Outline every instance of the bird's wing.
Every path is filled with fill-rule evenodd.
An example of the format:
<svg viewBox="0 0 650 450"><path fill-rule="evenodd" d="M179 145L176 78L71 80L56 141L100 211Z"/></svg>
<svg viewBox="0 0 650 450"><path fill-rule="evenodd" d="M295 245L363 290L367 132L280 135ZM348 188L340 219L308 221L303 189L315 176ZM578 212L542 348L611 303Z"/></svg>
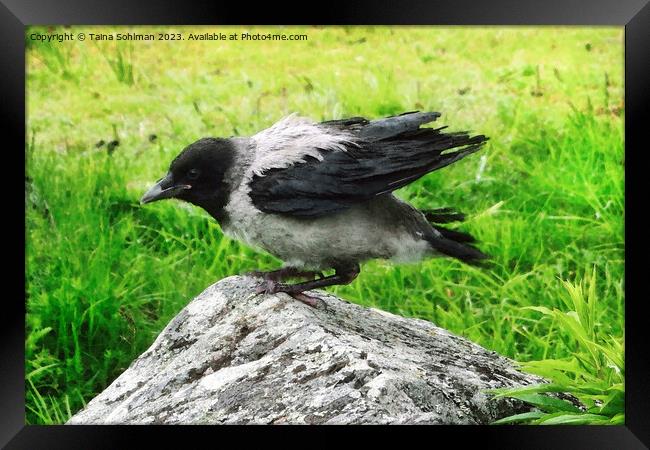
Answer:
<svg viewBox="0 0 650 450"><path fill-rule="evenodd" d="M318 124L302 124L319 131L304 138L304 132L296 133L294 139L284 137L291 134L285 130L278 139L267 129L265 139L282 143L274 150L266 152L253 166L255 170L248 183L253 204L262 211L299 217L315 217L342 210L377 196L391 192L434 170L444 167L478 150L488 138L481 135L470 137L466 132L442 133L442 129L420 128L420 125L436 120L440 113L412 112L372 121L360 118L329 121ZM272 156L282 156L274 160Z"/></svg>
<svg viewBox="0 0 650 450"><path fill-rule="evenodd" d="M297 163L305 162L307 158L322 160L324 153L331 151L345 151L348 147L356 145L355 140L357 139L352 130L339 127L324 127L305 118L292 114L266 129L252 136L254 151L254 158L248 172L249 177L263 175L272 169L286 168Z"/></svg>

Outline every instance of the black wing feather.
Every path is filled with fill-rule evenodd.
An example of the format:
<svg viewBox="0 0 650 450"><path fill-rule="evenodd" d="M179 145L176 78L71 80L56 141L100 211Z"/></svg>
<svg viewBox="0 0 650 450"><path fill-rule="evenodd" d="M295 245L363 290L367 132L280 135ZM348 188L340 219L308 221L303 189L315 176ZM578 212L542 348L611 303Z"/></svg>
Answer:
<svg viewBox="0 0 650 450"><path fill-rule="evenodd" d="M364 127L360 134L361 137L370 140L378 140L393 137L405 132L416 130L422 125L436 120L441 114L437 112L423 112L414 111L403 113L399 115L376 120L368 122L368 125Z"/></svg>
<svg viewBox="0 0 650 450"><path fill-rule="evenodd" d="M440 113L427 113L413 112L374 121L358 118L322 122L320 126L332 126L354 131L360 138L359 147L350 146L347 151L322 151L322 160L308 156L306 161L286 168L268 170L261 176L254 176L250 183L250 196L255 206L264 212L284 214L301 217L315 217L343 210L355 204L395 190L417 179L430 172L446 166L478 150L488 138L481 135L470 137L466 132L442 133L442 129L418 128L423 124L436 119ZM458 149L451 152L444 152L451 149Z"/></svg>

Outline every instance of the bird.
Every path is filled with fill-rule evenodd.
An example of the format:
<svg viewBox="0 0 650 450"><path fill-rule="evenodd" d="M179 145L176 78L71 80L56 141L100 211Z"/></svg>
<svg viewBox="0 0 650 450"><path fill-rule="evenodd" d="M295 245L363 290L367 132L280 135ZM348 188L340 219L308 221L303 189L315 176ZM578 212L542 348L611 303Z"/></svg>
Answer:
<svg viewBox="0 0 650 450"><path fill-rule="evenodd" d="M395 195L394 191L432 172L443 168L481 149L489 138L483 135L470 136L469 131L445 132L446 126L435 128L421 126L435 121L442 113L411 111L372 120L362 117L317 121L293 113L254 135L224 138L204 137L188 145L171 162L167 173L141 197L141 204L173 198L201 207L219 223L223 233L252 247L272 254L284 263L280 269L265 272L254 271L247 274L261 279L256 294L272 294L283 292L311 306L317 306L318 298L305 293L314 289L351 283L360 274L360 264L375 259L386 259L399 262L416 262L431 257L451 257L472 265L480 265L490 258L475 246L476 239L468 233L446 228L440 224L464 220L465 215L449 207L420 210ZM286 283L290 278L303 278L302 282ZM332 275L323 276L329 270L335 271Z"/></svg>

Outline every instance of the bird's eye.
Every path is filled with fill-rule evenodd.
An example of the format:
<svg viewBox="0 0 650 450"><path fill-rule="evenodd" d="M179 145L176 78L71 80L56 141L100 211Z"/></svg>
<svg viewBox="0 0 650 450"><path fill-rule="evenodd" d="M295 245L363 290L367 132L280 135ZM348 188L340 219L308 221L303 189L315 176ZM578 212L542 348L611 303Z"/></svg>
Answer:
<svg viewBox="0 0 650 450"><path fill-rule="evenodd" d="M195 169L192 169L188 171L187 176L189 179L194 180L198 178L200 173L199 170Z"/></svg>

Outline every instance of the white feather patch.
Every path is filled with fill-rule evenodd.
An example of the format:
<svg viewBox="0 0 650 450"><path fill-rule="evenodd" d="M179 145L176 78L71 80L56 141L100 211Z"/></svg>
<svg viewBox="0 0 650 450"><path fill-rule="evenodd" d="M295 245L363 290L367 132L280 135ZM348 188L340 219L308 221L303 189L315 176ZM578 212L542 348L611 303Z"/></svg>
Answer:
<svg viewBox="0 0 650 450"><path fill-rule="evenodd" d="M306 118L298 116L294 113L281 120L270 127L251 137L255 147L255 155L254 160L249 169L247 175L249 179L254 175L262 176L265 171L275 168L284 168L296 163L304 162L306 157L312 157L320 160L324 159L319 151L346 151L346 146L352 145L358 146L353 135L331 127L324 127Z"/></svg>

